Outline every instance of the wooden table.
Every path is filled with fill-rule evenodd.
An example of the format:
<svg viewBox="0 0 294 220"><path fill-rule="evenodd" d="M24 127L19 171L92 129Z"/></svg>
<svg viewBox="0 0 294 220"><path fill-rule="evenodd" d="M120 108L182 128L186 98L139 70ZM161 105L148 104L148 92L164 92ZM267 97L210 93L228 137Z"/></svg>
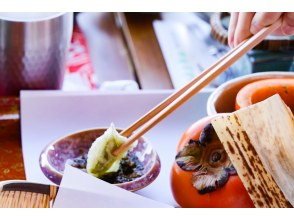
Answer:
<svg viewBox="0 0 294 220"><path fill-rule="evenodd" d="M154 20L160 20L160 15L157 13L117 13L116 15L120 20L122 25L121 26L125 39L126 45L130 52L131 60L132 60L137 79L141 89L173 89L173 87L165 62L162 55L160 47L156 38L152 24Z"/></svg>
<svg viewBox="0 0 294 220"><path fill-rule="evenodd" d="M19 99L15 97L1 97L0 100L0 180L17 179L25 179L25 175L22 155L21 144L20 119L19 116L20 105L19 107Z"/></svg>
<svg viewBox="0 0 294 220"><path fill-rule="evenodd" d="M141 89L173 89L173 87L153 29L152 23L154 19L160 19L159 13L102 13L97 22L97 27L100 32L101 39L97 39L97 41L101 40L106 33L108 36L108 44L103 45L118 55L114 57L109 57L108 61L110 65L118 65L122 73L134 78L138 83ZM21 146L20 115L20 103L18 97L0 97L0 181L12 179L25 179L25 174Z"/></svg>
<svg viewBox="0 0 294 220"><path fill-rule="evenodd" d="M94 66L98 75L107 73L116 75L119 70L120 78L136 80L141 90L142 89L174 89L159 45L153 28L153 21L156 20L161 19L159 13L100 13L96 17L88 20L94 20L95 25L93 25L98 31L96 35L97 40L96 45L94 43L90 46L95 48L95 55ZM105 33L109 37L105 38ZM101 60L103 60L104 64L101 64Z"/></svg>

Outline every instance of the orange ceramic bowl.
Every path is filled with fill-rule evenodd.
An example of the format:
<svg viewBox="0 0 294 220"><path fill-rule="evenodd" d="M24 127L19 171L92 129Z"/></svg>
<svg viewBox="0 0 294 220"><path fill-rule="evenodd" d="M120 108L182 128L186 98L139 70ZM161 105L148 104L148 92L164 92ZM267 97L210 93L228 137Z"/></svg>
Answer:
<svg viewBox="0 0 294 220"><path fill-rule="evenodd" d="M235 105L235 109L237 110L262 101L276 94L279 94L283 100L290 108L294 112L294 78L281 78L279 79L269 79L261 80L254 82L250 83L245 86L237 93Z"/></svg>
<svg viewBox="0 0 294 220"><path fill-rule="evenodd" d="M286 78L289 79L289 78L294 79L294 72L263 72L261 73L256 73L236 78L227 82L223 84L213 91L213 92L209 97L207 103L207 111L208 115L214 115L218 113L229 113L235 111L235 107L236 97L239 91L245 86L249 84L260 80L271 79L276 79L278 80Z"/></svg>

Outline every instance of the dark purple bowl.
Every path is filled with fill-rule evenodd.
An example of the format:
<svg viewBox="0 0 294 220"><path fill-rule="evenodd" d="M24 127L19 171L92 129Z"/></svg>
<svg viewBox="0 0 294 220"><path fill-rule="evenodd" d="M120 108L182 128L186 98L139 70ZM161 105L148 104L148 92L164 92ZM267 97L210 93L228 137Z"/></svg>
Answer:
<svg viewBox="0 0 294 220"><path fill-rule="evenodd" d="M47 146L42 152L40 156L40 165L41 169L45 176L55 184L59 185L61 181L64 169L68 159L72 159L76 158L84 153L87 153L91 145L97 137L101 136L105 132L106 128L97 128L93 129L90 129L77 132L58 139ZM117 184L113 184L130 191L136 191L145 187L155 180L159 174L161 166L160 159L156 152L148 141L144 138L140 138L135 146L130 153L134 153L144 165L143 175L132 181Z"/></svg>

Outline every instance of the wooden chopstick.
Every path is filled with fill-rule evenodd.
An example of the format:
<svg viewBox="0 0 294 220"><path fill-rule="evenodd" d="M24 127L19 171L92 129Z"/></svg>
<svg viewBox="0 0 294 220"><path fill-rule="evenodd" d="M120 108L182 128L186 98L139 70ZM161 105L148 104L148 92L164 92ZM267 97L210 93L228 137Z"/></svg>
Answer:
<svg viewBox="0 0 294 220"><path fill-rule="evenodd" d="M227 57L234 51L232 50L231 50L213 64L194 78L184 86L180 89L172 94L152 109L140 118L127 128L124 130L120 132L120 134L126 137L130 136L132 133L146 122L148 121L172 102L175 100L194 84L207 74L210 71L214 68ZM244 42L243 40L243 42L236 46L236 48L240 47Z"/></svg>
<svg viewBox="0 0 294 220"><path fill-rule="evenodd" d="M217 76L228 68L242 56L246 54L250 50L263 40L264 38L281 25L281 18L278 21L271 25L262 29L256 34L251 37L240 44L240 46L236 47L213 65L212 64L212 68L207 71L202 75L190 84L190 83L178 92L180 94L172 94L173 98L168 98L167 102L164 101L163 107L155 107L162 110L157 110L153 112L149 113L142 117L144 120L140 119L123 132L120 133L124 134L128 134L134 132L134 128L141 127L137 132L132 134L125 143L114 151L113 154L116 156L121 154L127 151L130 145L144 134L159 122L171 113L188 100L200 90L212 81Z"/></svg>

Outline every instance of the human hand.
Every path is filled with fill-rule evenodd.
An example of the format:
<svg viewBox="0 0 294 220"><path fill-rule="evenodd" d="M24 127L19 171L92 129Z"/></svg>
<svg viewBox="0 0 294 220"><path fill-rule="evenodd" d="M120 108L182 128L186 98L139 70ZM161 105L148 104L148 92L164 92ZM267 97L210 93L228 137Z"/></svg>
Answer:
<svg viewBox="0 0 294 220"><path fill-rule="evenodd" d="M276 30L271 34L278 36L286 36L294 34L294 12L236 12L232 12L231 15L228 33L228 43L230 47L234 47L250 36L255 34L264 27L268 26L274 23L280 18L282 18L282 25Z"/></svg>

